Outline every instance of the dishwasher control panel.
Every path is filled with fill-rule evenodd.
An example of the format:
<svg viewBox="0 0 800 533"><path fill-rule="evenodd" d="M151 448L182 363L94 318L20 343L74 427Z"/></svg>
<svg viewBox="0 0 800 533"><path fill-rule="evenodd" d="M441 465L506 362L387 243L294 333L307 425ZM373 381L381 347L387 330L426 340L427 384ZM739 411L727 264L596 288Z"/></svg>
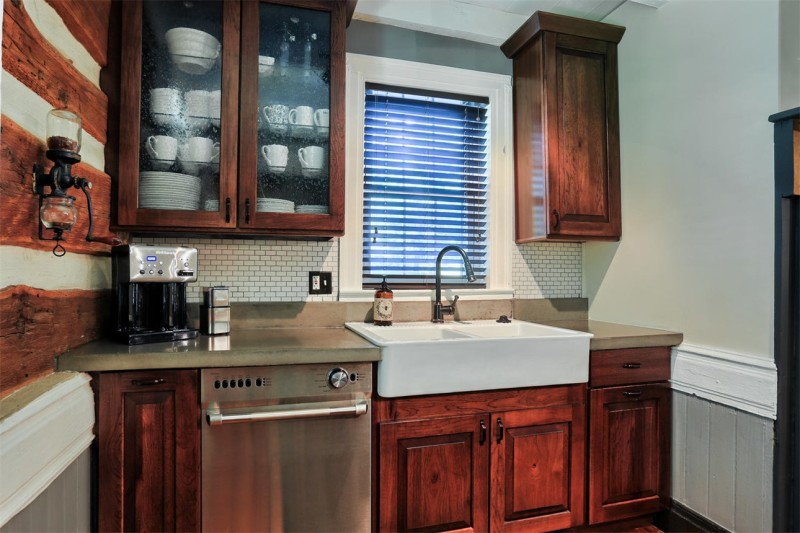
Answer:
<svg viewBox="0 0 800 533"><path fill-rule="evenodd" d="M330 364L288 365L248 367L213 368L201 370L201 403L328 396L360 394L372 394L372 365L368 363L335 363Z"/></svg>

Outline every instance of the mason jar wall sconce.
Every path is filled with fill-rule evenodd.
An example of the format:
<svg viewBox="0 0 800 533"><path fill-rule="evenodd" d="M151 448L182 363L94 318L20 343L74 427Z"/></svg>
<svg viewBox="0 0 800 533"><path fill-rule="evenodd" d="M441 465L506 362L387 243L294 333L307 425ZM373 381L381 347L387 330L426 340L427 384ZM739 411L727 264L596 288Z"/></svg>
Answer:
<svg viewBox="0 0 800 533"><path fill-rule="evenodd" d="M78 210L74 204L75 198L66 193L72 187L82 190L86 196L89 220L86 241L92 241L93 214L91 197L89 191L93 185L86 179L71 175L72 165L81 161L80 153L82 132L81 119L75 113L62 109L53 109L47 115L47 146L46 157L55 163L49 172L45 173L42 165L35 164L33 168L33 191L39 198L39 240L56 240L52 253L60 258L67 252L61 243L63 232L71 229L78 219ZM45 236L45 231L51 232L50 236Z"/></svg>

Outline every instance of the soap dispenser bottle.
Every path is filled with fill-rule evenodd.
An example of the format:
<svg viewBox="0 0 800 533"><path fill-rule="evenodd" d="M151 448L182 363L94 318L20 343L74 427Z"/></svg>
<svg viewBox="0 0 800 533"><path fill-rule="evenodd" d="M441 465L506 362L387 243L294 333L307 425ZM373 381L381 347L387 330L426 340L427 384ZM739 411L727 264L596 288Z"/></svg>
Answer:
<svg viewBox="0 0 800 533"><path fill-rule="evenodd" d="M384 276L381 286L376 290L375 295L373 309L373 316L374 324L380 326L391 326L393 318L393 293L389 287Z"/></svg>

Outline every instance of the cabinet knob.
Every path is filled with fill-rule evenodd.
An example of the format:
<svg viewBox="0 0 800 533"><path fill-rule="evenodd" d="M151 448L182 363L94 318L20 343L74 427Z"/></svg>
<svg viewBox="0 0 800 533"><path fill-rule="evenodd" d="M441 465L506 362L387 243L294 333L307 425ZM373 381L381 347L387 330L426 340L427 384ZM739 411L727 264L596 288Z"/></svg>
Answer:
<svg viewBox="0 0 800 533"><path fill-rule="evenodd" d="M225 215L225 222L228 223L230 222L231 214L230 209L231 205L231 201L230 197L226 197L225 204L225 210L226 208Z"/></svg>
<svg viewBox="0 0 800 533"><path fill-rule="evenodd" d="M634 397L638 397L642 395L642 391L623 391L623 395L626 397L632 398Z"/></svg>
<svg viewBox="0 0 800 533"><path fill-rule="evenodd" d="M629 369L637 369L641 368L641 363L635 362L630 362L628 363L624 363L622 364L622 368Z"/></svg>
<svg viewBox="0 0 800 533"><path fill-rule="evenodd" d="M560 228L560 214L558 210L554 208L553 212L554 218L554 225L553 227L554 231L558 231Z"/></svg>
<svg viewBox="0 0 800 533"><path fill-rule="evenodd" d="M245 223L248 224L250 223L250 200L248 197L245 201Z"/></svg>
<svg viewBox="0 0 800 533"><path fill-rule="evenodd" d="M487 426L484 420L480 420L479 445L483 445L485 443L487 436Z"/></svg>
<svg viewBox="0 0 800 533"><path fill-rule="evenodd" d="M498 417L496 421L497 425L497 429L498 433L496 438L496 442L499 443L503 440L504 432L504 426L500 417Z"/></svg>

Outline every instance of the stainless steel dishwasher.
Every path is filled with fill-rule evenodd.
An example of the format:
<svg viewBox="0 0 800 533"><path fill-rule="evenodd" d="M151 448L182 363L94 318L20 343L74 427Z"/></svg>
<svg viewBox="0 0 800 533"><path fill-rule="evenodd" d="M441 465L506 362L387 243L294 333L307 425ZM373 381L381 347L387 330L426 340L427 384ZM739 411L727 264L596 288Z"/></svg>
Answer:
<svg viewBox="0 0 800 533"><path fill-rule="evenodd" d="M202 434L202 526L204 531L229 531L366 532L370 530L371 504L370 416L372 381L371 365L367 363L352 364L318 364L202 369L201 374Z"/></svg>

